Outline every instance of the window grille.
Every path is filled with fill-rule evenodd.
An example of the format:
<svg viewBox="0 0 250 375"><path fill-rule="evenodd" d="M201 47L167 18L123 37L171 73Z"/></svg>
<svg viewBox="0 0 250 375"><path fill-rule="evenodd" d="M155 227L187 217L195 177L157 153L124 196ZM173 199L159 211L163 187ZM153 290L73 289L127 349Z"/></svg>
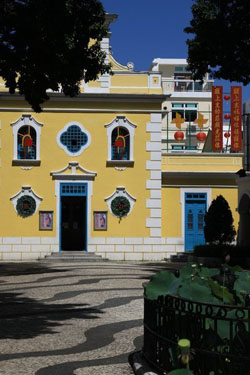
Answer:
<svg viewBox="0 0 250 375"><path fill-rule="evenodd" d="M204 193L186 193L186 197L189 199L206 199L206 194Z"/></svg>
<svg viewBox="0 0 250 375"><path fill-rule="evenodd" d="M87 193L87 188L86 184L74 183L69 183L65 184L61 184L61 195L67 195L71 196L75 195L77 196L86 195Z"/></svg>
<svg viewBox="0 0 250 375"><path fill-rule="evenodd" d="M79 126L75 125L72 125L61 135L60 140L63 145L66 146L69 152L74 153L78 152L81 148L83 146L88 142L88 137L86 133L82 132L82 131Z"/></svg>

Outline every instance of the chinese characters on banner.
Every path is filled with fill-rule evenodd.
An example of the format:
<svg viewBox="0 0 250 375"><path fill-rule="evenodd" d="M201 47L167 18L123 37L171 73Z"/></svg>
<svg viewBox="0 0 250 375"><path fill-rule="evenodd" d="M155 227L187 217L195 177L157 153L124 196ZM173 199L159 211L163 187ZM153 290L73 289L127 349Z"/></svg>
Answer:
<svg viewBox="0 0 250 375"><path fill-rule="evenodd" d="M213 151L221 151L223 146L223 87L221 86L213 86L212 89L212 147Z"/></svg>
<svg viewBox="0 0 250 375"><path fill-rule="evenodd" d="M242 96L242 90L241 86L232 86L231 89L231 150L234 151L241 151L242 147L241 123L241 118Z"/></svg>

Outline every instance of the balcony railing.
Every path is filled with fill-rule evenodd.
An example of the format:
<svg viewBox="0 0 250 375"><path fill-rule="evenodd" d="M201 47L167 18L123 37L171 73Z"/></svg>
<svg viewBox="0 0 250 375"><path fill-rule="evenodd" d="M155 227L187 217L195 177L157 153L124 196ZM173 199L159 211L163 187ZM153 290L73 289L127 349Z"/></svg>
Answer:
<svg viewBox="0 0 250 375"><path fill-rule="evenodd" d="M163 120L162 135L162 153L200 153L204 152L209 153L214 153L212 146L212 112L204 112L193 110L195 109L190 110L186 109L177 109L166 113L166 114ZM220 153L240 153L244 151L231 151L231 126L230 121L225 121L223 124L223 145ZM175 122L176 120L177 113L181 114L181 123Z"/></svg>
<svg viewBox="0 0 250 375"><path fill-rule="evenodd" d="M188 80L172 79L166 79L162 78L163 84L163 91L166 92L211 92L214 81L210 80L207 80L202 83L199 81Z"/></svg>

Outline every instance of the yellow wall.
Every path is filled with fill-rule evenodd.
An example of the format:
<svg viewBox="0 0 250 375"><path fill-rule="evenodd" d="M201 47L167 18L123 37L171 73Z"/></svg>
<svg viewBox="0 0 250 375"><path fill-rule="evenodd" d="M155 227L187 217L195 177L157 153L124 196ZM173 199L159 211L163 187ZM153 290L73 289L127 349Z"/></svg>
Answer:
<svg viewBox="0 0 250 375"><path fill-rule="evenodd" d="M163 187L162 190L162 237L181 237L181 211L180 192L180 188L172 188Z"/></svg>
<svg viewBox="0 0 250 375"><path fill-rule="evenodd" d="M111 86L128 87L148 87L148 76L147 74L143 75L145 74L136 75L138 74L116 74L112 76L111 77Z"/></svg>
<svg viewBox="0 0 250 375"><path fill-rule="evenodd" d="M187 155L177 154L179 155L163 156L162 161L162 171L186 171L209 172L207 171L216 172L236 172L242 168L242 155L228 156L218 155L207 155L198 154L190 156L186 154Z"/></svg>
<svg viewBox="0 0 250 375"><path fill-rule="evenodd" d="M2 144L1 154L2 165L0 169L1 203L0 220L1 224L0 236L55 236L56 210L55 183L50 175L51 171L57 171L67 166L70 161L77 161L83 168L97 173L97 177L93 183L93 188L91 220L93 226L93 210L108 210L108 206L104 200L114 192L117 186L123 186L136 200L132 214L120 221L108 211L108 232L92 232L93 236L121 237L125 236L132 237L149 237L149 230L145 225L145 218L151 215L146 207L146 198L149 198L145 181L150 178L149 172L145 169L146 161L149 157L149 152L146 152L146 143L149 139L149 134L145 132L146 123L150 121L150 114L123 114L133 123L137 125L134 138L134 167L120 172L113 167L106 167L108 151L107 144L107 131L104 125L109 123L116 118L117 113L50 113L44 112L40 114L31 113L34 118L43 125L41 133L41 166L34 167L30 170L25 170L18 166L12 166L13 152L13 136L11 123L19 119L23 112L2 112L1 117L2 129L0 133ZM43 198L38 210L54 210L54 230L50 232L39 231L38 212L31 217L24 219L17 215L10 198L18 193L23 185L30 185L36 194ZM80 155L76 157L71 157L61 148L57 144L56 139L58 132L70 121L76 121L82 124L91 135L92 140L90 146ZM87 103L83 105L94 107L98 104Z"/></svg>
<svg viewBox="0 0 250 375"><path fill-rule="evenodd" d="M162 236L170 238L178 238L182 237L182 230L181 226L182 222L182 216L181 193L181 187L162 187ZM211 188L211 201L219 195L221 195L227 200L233 215L234 223L236 230L238 229L239 216L236 210L238 203L237 198L238 194L236 185L226 188L217 188L215 187ZM201 185L201 180L193 181L188 183L190 187L199 184ZM203 184L204 182L203 188L207 188L208 184L202 180ZM187 186L186 183L188 181L182 181L183 185ZM175 183L178 184L178 180L175 180Z"/></svg>

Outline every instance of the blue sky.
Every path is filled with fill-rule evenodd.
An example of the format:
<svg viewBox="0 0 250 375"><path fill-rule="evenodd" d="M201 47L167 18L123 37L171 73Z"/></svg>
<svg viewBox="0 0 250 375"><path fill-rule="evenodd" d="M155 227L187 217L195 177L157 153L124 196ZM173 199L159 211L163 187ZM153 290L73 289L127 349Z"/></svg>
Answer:
<svg viewBox="0 0 250 375"><path fill-rule="evenodd" d="M192 16L191 10L192 0L101 0L105 9L109 13L113 13L118 14L118 19L110 27L112 32L111 43L113 54L116 60L125 65L131 60L135 66L135 70L148 70L153 59L158 57L163 58L187 58L187 50L186 39L192 36L184 33L183 29L188 26ZM225 81L216 81L215 84L224 86L224 92L229 92L230 83ZM243 87L243 102L250 98L250 87Z"/></svg>

